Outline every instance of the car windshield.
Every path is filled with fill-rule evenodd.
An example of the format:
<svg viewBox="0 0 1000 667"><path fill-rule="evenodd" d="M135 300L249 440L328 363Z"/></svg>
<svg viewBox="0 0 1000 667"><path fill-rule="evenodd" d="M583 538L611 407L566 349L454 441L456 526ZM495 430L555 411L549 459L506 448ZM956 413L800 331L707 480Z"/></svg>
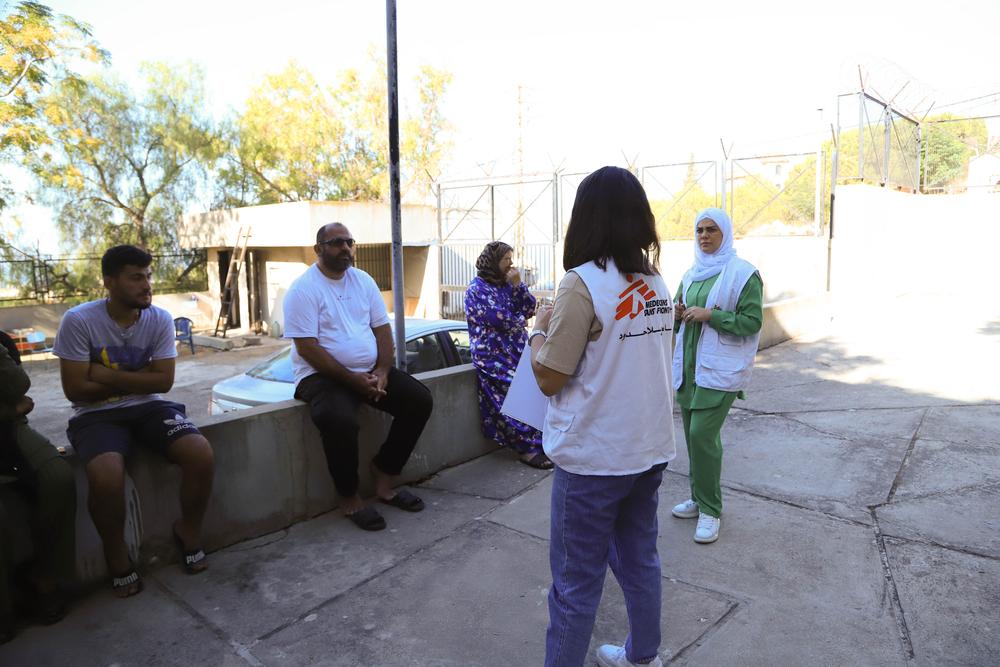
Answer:
<svg viewBox="0 0 1000 667"><path fill-rule="evenodd" d="M290 347L271 358L266 360L247 371L247 375L258 379L291 383L294 383L294 377L291 360L291 349Z"/></svg>

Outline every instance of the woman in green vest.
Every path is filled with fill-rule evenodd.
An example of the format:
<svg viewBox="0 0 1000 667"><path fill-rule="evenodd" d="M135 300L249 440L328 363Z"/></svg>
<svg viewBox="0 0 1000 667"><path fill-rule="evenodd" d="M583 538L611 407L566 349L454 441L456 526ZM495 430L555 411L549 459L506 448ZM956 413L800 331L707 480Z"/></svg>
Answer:
<svg viewBox="0 0 1000 667"><path fill-rule="evenodd" d="M690 465L691 497L672 508L672 514L679 518L698 518L694 541L705 544L718 540L722 515L721 472L723 450L720 433L729 410L736 398L742 399L751 374L762 324L763 283L755 267L738 256L733 246L733 233L731 219L721 208L708 208L696 215L694 263L684 276L677 292L675 319L677 335L673 364L673 379L677 402L680 406Z"/></svg>

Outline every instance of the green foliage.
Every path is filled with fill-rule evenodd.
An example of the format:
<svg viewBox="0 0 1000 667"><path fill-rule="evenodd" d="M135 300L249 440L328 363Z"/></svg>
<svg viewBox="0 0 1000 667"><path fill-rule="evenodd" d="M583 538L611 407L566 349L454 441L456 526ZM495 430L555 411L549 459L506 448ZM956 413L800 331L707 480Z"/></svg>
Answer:
<svg viewBox="0 0 1000 667"><path fill-rule="evenodd" d="M943 187L961 178L966 174L970 158L988 151L988 130L984 120L953 120L953 114L941 114L925 121L923 139L925 145L924 158L921 165L921 173L922 181L928 188Z"/></svg>
<svg viewBox="0 0 1000 667"><path fill-rule="evenodd" d="M728 195L727 208L733 219L735 234L741 236L775 223L791 227L810 228L814 225L816 162L815 156L809 156L793 166L783 184L779 186L765 179L751 169L733 168L738 183ZM685 181L675 197L663 200L651 200L650 204L657 222L658 235L664 240L692 238L696 214L705 208L718 205L716 197L708 193L697 180L693 160L689 165ZM824 221L829 219L829 185L830 153L825 151L826 169L822 196Z"/></svg>
<svg viewBox="0 0 1000 667"><path fill-rule="evenodd" d="M74 63L85 61L102 63L108 61L108 56L91 37L90 27L67 16L53 13L49 7L35 2L20 2L0 22L0 161L8 162L49 142L49 138L39 98L54 84L69 85L80 80L72 69ZM0 181L0 211L12 201L14 194L8 181Z"/></svg>
<svg viewBox="0 0 1000 667"><path fill-rule="evenodd" d="M311 73L292 61L279 73L268 75L249 97L242 113L226 125L226 148L223 163L216 176L216 206L228 207L305 200L381 200L388 196L388 152L387 97L384 60L374 57L368 71L346 70L335 87L321 87ZM441 103L451 79L447 73L424 66L414 82L419 102L413 114L400 121L403 196L425 197L449 146L446 139L448 126L441 112Z"/></svg>
<svg viewBox="0 0 1000 667"><path fill-rule="evenodd" d="M193 199L200 176L204 177L203 165L215 161L219 146L209 120L203 116L202 70L192 66L171 68L164 64L145 64L146 90L139 98L124 84L103 74L82 82L64 82L42 100L52 144L29 155L28 164L43 188L43 200L55 209L63 243L79 252L99 252L117 243L132 243L154 250L176 247L175 228L185 203Z"/></svg>
<svg viewBox="0 0 1000 667"><path fill-rule="evenodd" d="M715 206L716 202L714 195L708 194L700 184L693 181L692 176L689 172L688 179L675 197L665 200L651 200L650 205L656 221L656 226L659 237L663 240L685 238L693 238L694 219L698 212L708 207Z"/></svg>
<svg viewBox="0 0 1000 667"><path fill-rule="evenodd" d="M970 158L989 151L987 126L983 120L967 119L953 120L953 114L942 114L925 120L922 126L920 164L920 185L930 189L944 187L964 177ZM891 137L890 182L894 185L909 185L915 170L916 134L900 128L898 135ZM871 182L880 182L884 147L884 125L878 124L865 129L864 180ZM859 177L858 160L858 130L842 130L839 139L839 157L838 180L853 179ZM901 141L904 149L912 149L913 154L906 157L907 168L898 159ZM827 142L825 146L828 150L832 142Z"/></svg>

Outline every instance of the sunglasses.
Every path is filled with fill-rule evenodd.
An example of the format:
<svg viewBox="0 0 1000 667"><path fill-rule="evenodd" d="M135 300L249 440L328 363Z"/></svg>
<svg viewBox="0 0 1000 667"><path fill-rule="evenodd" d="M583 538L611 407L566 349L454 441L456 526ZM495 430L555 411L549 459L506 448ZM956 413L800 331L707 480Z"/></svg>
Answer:
<svg viewBox="0 0 1000 667"><path fill-rule="evenodd" d="M336 237L327 240L318 242L317 245L328 245L340 248L346 246L349 248L353 248L355 244L355 239L348 237Z"/></svg>

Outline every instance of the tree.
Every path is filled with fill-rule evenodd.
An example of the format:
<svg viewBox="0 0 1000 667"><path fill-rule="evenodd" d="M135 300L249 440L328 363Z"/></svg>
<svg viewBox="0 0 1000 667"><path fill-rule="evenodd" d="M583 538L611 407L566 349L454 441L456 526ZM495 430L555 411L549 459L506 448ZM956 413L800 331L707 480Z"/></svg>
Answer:
<svg viewBox="0 0 1000 667"><path fill-rule="evenodd" d="M955 119L953 115L945 113L925 121L923 138L924 146L924 158L921 165L922 182L929 188L947 186L965 174L971 157L986 152L988 148L988 130L983 119Z"/></svg>
<svg viewBox="0 0 1000 667"><path fill-rule="evenodd" d="M694 157L690 156L683 182L675 194L669 199L651 199L650 204L656 223L657 231L661 240L686 239L693 238L695 215L705 208L716 206L716 197L707 193L701 184L701 179L706 177L708 173L703 166L695 164Z"/></svg>
<svg viewBox="0 0 1000 667"><path fill-rule="evenodd" d="M745 235L755 228L775 222L787 222L791 217L781 188L763 180L758 174L743 174L744 177L739 185L734 185L730 194L731 202L730 208L735 235Z"/></svg>
<svg viewBox="0 0 1000 667"><path fill-rule="evenodd" d="M351 69L343 72L336 87L322 88L310 72L292 61L280 72L267 76L250 96L241 115L227 123L227 146L222 166L216 174L216 205L227 207L301 200L380 200L388 195L387 97L384 60L373 56L371 68L363 73ZM401 122L401 156L404 193L418 198L426 195L447 149L447 127L440 105L451 79L448 74L425 66L416 78L418 108Z"/></svg>
<svg viewBox="0 0 1000 667"><path fill-rule="evenodd" d="M344 131L331 97L322 91L311 73L292 61L280 72L268 75L249 97L242 115L230 124L226 131L227 145L224 164L217 176L219 190L216 203L225 206L235 206L318 199L338 190L339 163Z"/></svg>
<svg viewBox="0 0 1000 667"><path fill-rule="evenodd" d="M55 91L42 99L51 144L30 154L29 165L42 187L43 200L55 209L63 243L96 252L116 243L132 243L154 250L174 248L176 222L185 204L194 198L199 169L217 159L218 145L210 120L203 116L203 73L197 67L169 67L164 64L146 64L143 68L147 80L145 92L139 98L124 84L103 74L82 82L62 82Z"/></svg>
<svg viewBox="0 0 1000 667"><path fill-rule="evenodd" d="M81 60L100 63L108 61L108 54L92 39L89 26L65 15L55 14L45 5L33 2L20 2L0 23L0 161L9 162L15 155L28 153L49 142L39 97L51 86L79 84L80 80L71 67L74 61ZM14 194L7 182L0 184L0 210L10 202Z"/></svg>

